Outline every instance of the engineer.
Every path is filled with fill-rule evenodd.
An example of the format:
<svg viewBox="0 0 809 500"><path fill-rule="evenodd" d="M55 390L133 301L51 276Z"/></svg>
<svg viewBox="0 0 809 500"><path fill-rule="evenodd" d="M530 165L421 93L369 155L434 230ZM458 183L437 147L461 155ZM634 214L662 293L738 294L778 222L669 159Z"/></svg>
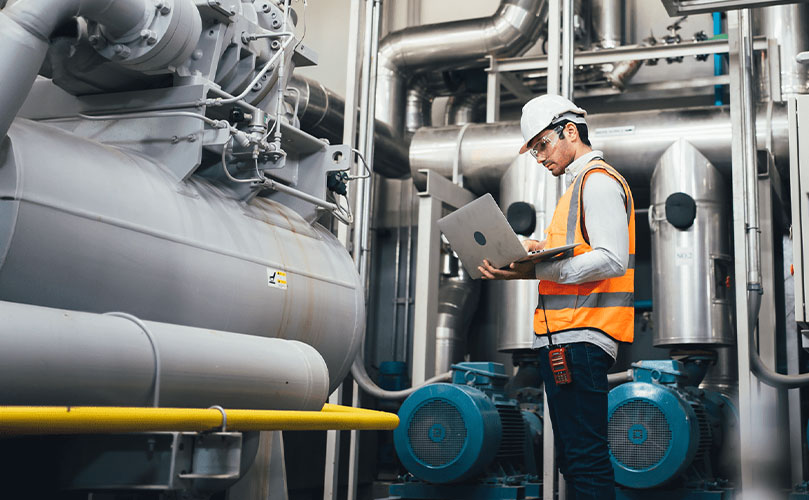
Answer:
<svg viewBox="0 0 809 500"><path fill-rule="evenodd" d="M533 322L534 335L533 348L537 349L553 427L559 467L567 482L568 499L614 500L614 475L609 455L607 431L607 371L613 365L620 342L632 342L634 329L634 279L635 223L632 194L625 179L604 161L602 152L591 150L584 110L561 96L543 95L530 100L522 109L521 128L525 142L519 153L528 152L555 177L563 176L569 186L557 205L544 241L528 240L523 243L529 251L577 243L572 257L551 262L512 263L507 269L495 269L487 260L479 269L485 279L539 279L539 296ZM566 364L559 362L557 374L551 371L551 354L557 362L563 357Z"/></svg>

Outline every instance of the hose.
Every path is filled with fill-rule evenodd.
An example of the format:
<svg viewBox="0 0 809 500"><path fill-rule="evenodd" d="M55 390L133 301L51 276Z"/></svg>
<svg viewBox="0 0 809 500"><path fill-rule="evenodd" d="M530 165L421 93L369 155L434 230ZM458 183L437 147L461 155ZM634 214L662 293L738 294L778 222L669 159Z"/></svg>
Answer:
<svg viewBox="0 0 809 500"><path fill-rule="evenodd" d="M364 366L364 361L359 353L353 363L351 369L352 376L359 386L368 394L379 399L392 400L402 400L406 398L414 392L422 387L430 384L449 381L451 378L451 372L443 373L426 380L423 384L403 390L395 391L390 391L380 388L369 376Z"/></svg>
<svg viewBox="0 0 809 500"><path fill-rule="evenodd" d="M790 389L797 388L809 385L809 373L794 375L789 375L781 374L769 368L763 361L759 355L755 344L752 337L754 330L754 326L757 322L761 304L761 293L757 290L749 290L748 295L750 334L750 353L749 357L752 371L757 378L762 382L772 387Z"/></svg>

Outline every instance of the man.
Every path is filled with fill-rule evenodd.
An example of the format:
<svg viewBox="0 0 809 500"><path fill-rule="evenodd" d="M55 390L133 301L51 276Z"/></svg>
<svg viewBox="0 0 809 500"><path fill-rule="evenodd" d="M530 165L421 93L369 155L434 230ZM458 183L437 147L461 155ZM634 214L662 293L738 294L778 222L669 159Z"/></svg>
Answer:
<svg viewBox="0 0 809 500"><path fill-rule="evenodd" d="M525 245L528 251L577 243L572 257L552 262L514 263L507 269L494 269L487 260L479 269L486 279L539 279L539 296L534 318L534 349L537 349L553 427L559 467L566 479L569 499L614 499L614 476L609 454L607 435L607 372L614 362L619 342L632 342L634 322L633 308L635 233L632 195L624 178L603 160L601 152L592 150L589 142L584 110L561 96L543 95L531 100L522 108L521 127L524 140L520 153L528 152L556 178L564 175L569 187L558 203L544 241L526 240ZM551 369L550 355L559 356L563 347L570 383L558 382Z"/></svg>

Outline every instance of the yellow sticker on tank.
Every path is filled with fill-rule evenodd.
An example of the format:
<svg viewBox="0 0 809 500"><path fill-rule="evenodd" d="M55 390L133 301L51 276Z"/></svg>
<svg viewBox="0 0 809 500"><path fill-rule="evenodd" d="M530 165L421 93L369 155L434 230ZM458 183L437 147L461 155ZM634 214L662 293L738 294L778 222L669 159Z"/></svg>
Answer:
<svg viewBox="0 0 809 500"><path fill-rule="evenodd" d="M282 289L287 290L287 273L283 271L277 270L271 268L267 268L267 280L268 286Z"/></svg>

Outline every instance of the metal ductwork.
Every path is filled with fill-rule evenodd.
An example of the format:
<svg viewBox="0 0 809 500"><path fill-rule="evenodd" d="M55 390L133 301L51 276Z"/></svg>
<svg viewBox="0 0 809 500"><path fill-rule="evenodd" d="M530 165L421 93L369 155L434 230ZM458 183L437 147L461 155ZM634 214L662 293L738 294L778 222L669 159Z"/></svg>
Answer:
<svg viewBox="0 0 809 500"><path fill-rule="evenodd" d="M809 22L809 4L802 3L787 5L774 6L753 10L754 33L765 36L770 39L777 40L780 47L780 71L781 91L786 96L805 93L809 92L809 67L797 61L795 55L801 52L809 50L809 31L805 28ZM769 89L763 88L763 95L769 95Z"/></svg>
<svg viewBox="0 0 809 500"><path fill-rule="evenodd" d="M345 99L313 79L298 75L294 75L290 78L289 86L299 91L298 112L301 128L314 136L327 139L333 144L341 143L343 139L343 133L345 106ZM394 134L390 127L377 120L374 129L375 142L378 154L374 155L374 166L375 172L390 178L401 177L408 174L402 172L402 166L409 163L407 142L402 138Z"/></svg>
<svg viewBox="0 0 809 500"><path fill-rule="evenodd" d="M391 33L382 40L378 55L378 68L376 102L376 117L396 131L403 133L408 77L421 70L451 67L479 59L487 55L510 56L519 54L530 46L537 38L543 21L541 11L547 0L502 0L496 13L490 17L413 27ZM406 164L401 164L400 176L407 175Z"/></svg>
<svg viewBox="0 0 809 500"><path fill-rule="evenodd" d="M631 184L648 186L654 167L665 150L680 138L690 142L713 164L726 175L730 172L731 130L730 112L728 107L708 107L677 110L659 110L591 115L587 117L590 139L594 148L602 150L609 161L625 175ZM451 178L454 160L460 149L459 171L464 177L465 187L475 193L498 192L501 178L516 157L523 141L518 122L501 122L490 124L471 124L464 130L459 149L460 127L423 128L414 135L410 150L411 171L415 172L422 169L432 170ZM771 134L776 166L787 169L789 157L787 112L785 106L775 105L770 123L764 107L759 107L757 123L757 143L764 145Z"/></svg>
<svg viewBox="0 0 809 500"><path fill-rule="evenodd" d="M625 0L591 0L591 11L593 30L593 44L598 47L606 49L618 47L622 45L624 40L623 17L626 9Z"/></svg>
<svg viewBox="0 0 809 500"><path fill-rule="evenodd" d="M445 124L450 125L463 125L467 123L474 123L484 121L485 115L485 95L481 94L461 94L450 97L447 102L445 112Z"/></svg>

